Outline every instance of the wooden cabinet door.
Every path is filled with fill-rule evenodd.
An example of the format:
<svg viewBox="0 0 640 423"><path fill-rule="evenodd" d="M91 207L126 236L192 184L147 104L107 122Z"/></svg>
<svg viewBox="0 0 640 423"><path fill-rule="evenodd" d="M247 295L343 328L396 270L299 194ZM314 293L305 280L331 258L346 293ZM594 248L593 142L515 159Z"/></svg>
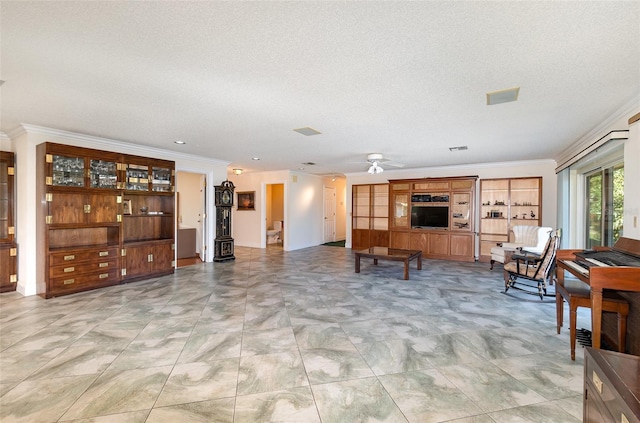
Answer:
<svg viewBox="0 0 640 423"><path fill-rule="evenodd" d="M457 257L465 257L474 256L474 237L470 235L462 234L451 234L450 239L450 255Z"/></svg>
<svg viewBox="0 0 640 423"><path fill-rule="evenodd" d="M84 207L86 203L86 196L77 192L55 192L49 194L48 207L48 215L51 216L50 224L75 224L84 223L86 218L85 217Z"/></svg>
<svg viewBox="0 0 640 423"><path fill-rule="evenodd" d="M86 200L86 204L90 206L90 210L89 213L85 213L86 217L86 223L108 223L117 222L117 218L119 207L118 196L114 194L110 194L106 195L102 194L89 194Z"/></svg>
<svg viewBox="0 0 640 423"><path fill-rule="evenodd" d="M450 248L449 247L449 234L432 233L428 233L427 248L427 254L442 255L449 255Z"/></svg>
<svg viewBox="0 0 640 423"><path fill-rule="evenodd" d="M16 289L17 275L17 265L16 248L9 245L0 245L0 292L12 291Z"/></svg>
<svg viewBox="0 0 640 423"><path fill-rule="evenodd" d="M172 243L164 243L166 244L157 245L152 248L152 260L150 268L150 271L155 272L160 272L173 268L172 264L174 257L174 251L172 247Z"/></svg>
<svg viewBox="0 0 640 423"><path fill-rule="evenodd" d="M143 275L149 272L149 254L151 254L150 247L142 245L140 246L128 246L126 249L126 255L124 259L126 271L125 279Z"/></svg>

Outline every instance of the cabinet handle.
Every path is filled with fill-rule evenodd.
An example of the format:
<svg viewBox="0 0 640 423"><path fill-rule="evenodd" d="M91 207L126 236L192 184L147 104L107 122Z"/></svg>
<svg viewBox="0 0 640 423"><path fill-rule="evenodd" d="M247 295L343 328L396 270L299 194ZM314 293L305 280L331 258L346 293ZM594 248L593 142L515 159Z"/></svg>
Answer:
<svg viewBox="0 0 640 423"><path fill-rule="evenodd" d="M63 281L63 283L64 285L73 284L75 280L73 279L67 279Z"/></svg>
<svg viewBox="0 0 640 423"><path fill-rule="evenodd" d="M75 260L75 255L66 255L68 256L64 256L64 261Z"/></svg>
<svg viewBox="0 0 640 423"><path fill-rule="evenodd" d="M99 277L101 279L107 278L110 275L107 273L102 273L104 274L100 274Z"/></svg>
<svg viewBox="0 0 640 423"><path fill-rule="evenodd" d="M64 273L67 273L74 272L75 268L73 267L67 267L69 268L64 268Z"/></svg>
<svg viewBox="0 0 640 423"><path fill-rule="evenodd" d="M99 263L98 267L99 266L101 268L109 267L108 266L108 262L104 262L106 263Z"/></svg>
<svg viewBox="0 0 640 423"><path fill-rule="evenodd" d="M595 371L593 371L592 377L594 385L599 393L602 394L603 387L603 383L602 381Z"/></svg>
<svg viewBox="0 0 640 423"><path fill-rule="evenodd" d="M87 214L91 212L91 205L84 205L84 213L88 213Z"/></svg>
<svg viewBox="0 0 640 423"><path fill-rule="evenodd" d="M107 251L101 251L103 252L99 252L99 256L101 257L108 256L109 254L109 252Z"/></svg>
<svg viewBox="0 0 640 423"><path fill-rule="evenodd" d="M149 254L148 257L148 262L153 262L153 254Z"/></svg>

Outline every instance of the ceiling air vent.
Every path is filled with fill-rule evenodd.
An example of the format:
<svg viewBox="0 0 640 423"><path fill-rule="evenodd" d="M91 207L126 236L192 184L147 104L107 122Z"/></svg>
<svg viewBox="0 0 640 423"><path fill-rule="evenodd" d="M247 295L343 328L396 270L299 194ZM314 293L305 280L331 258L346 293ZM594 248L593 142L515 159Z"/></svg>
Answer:
<svg viewBox="0 0 640 423"><path fill-rule="evenodd" d="M322 133L310 127L303 127L301 128L294 129L294 131L306 136L309 136L318 135Z"/></svg>
<svg viewBox="0 0 640 423"><path fill-rule="evenodd" d="M490 92L486 94L487 98L487 105L494 105L503 103L516 101L518 99L519 91L519 87L512 88Z"/></svg>

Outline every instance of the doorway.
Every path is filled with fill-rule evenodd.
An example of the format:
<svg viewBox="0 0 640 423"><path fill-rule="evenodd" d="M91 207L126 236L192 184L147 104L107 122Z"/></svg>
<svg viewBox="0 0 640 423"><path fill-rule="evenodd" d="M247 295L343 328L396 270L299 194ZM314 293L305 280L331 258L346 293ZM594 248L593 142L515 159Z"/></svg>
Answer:
<svg viewBox="0 0 640 423"><path fill-rule="evenodd" d="M283 248L284 244L284 234L285 230L284 213L284 183L276 183L274 184L266 184L265 207L265 220L267 231L264 235L266 238L266 244L267 248Z"/></svg>
<svg viewBox="0 0 640 423"><path fill-rule="evenodd" d="M333 242L336 241L336 191L335 187L324 186L324 230L323 243Z"/></svg>
<svg viewBox="0 0 640 423"><path fill-rule="evenodd" d="M205 211L206 199L206 175L197 173L178 171L176 175L176 186L177 210L176 221L177 225L176 250L177 268L200 263L206 261L205 255L206 247L205 237L207 224Z"/></svg>

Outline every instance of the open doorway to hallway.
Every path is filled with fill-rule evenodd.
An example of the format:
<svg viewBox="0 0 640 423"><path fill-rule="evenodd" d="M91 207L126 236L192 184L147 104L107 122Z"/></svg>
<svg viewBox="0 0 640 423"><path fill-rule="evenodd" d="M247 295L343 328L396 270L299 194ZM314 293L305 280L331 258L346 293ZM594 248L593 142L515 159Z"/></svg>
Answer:
<svg viewBox="0 0 640 423"><path fill-rule="evenodd" d="M266 224L267 231L265 235L267 248L283 248L284 244L284 233L285 229L284 214L284 184L278 183L276 184L266 184L265 206Z"/></svg>
<svg viewBox="0 0 640 423"><path fill-rule="evenodd" d="M205 212L206 196L206 175L197 173L178 171L176 175L176 184L177 212L176 216L177 222L176 252L177 268L205 262L205 252L206 216Z"/></svg>

